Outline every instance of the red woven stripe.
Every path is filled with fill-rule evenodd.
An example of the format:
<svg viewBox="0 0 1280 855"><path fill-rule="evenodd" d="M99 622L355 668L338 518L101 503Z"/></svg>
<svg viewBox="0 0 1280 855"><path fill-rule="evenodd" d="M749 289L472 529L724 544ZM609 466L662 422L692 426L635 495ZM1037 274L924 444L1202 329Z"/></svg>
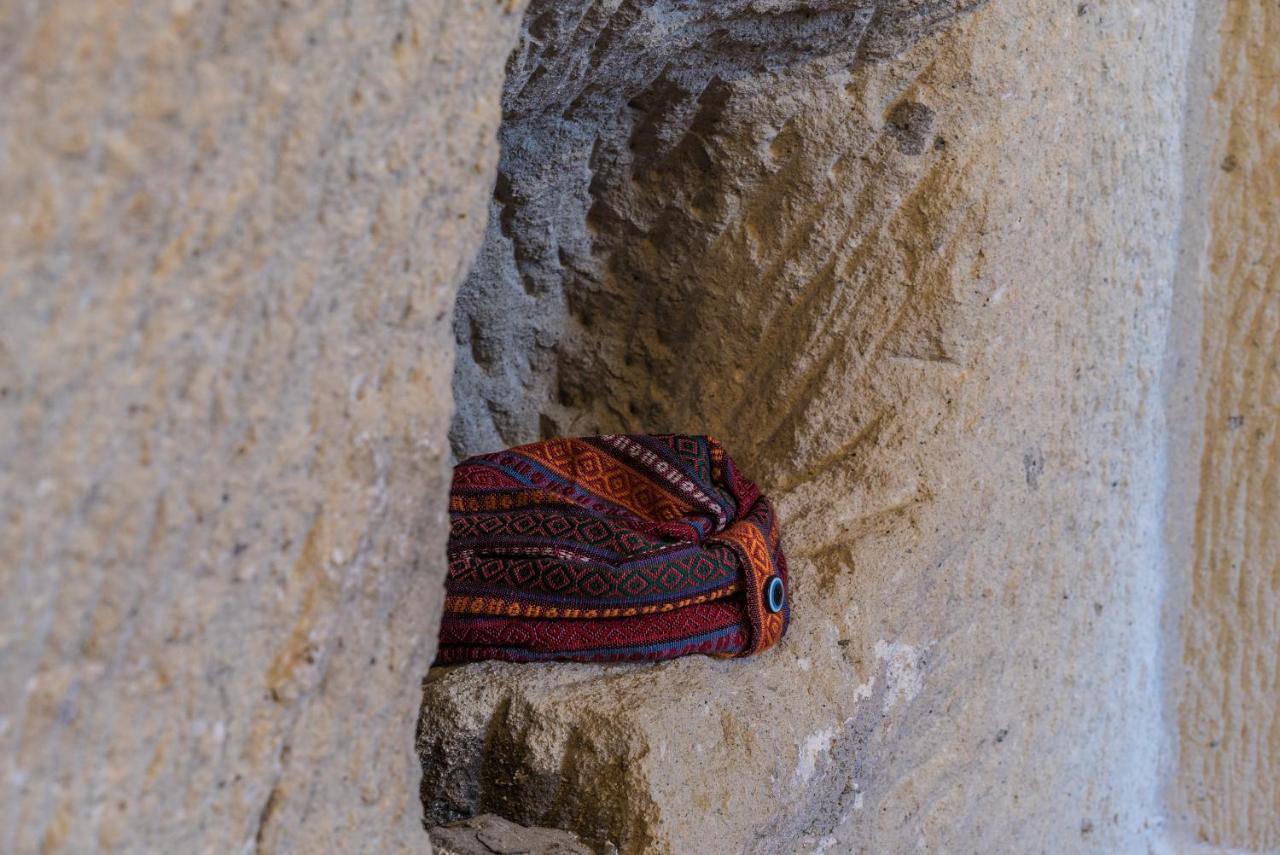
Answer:
<svg viewBox="0 0 1280 855"><path fill-rule="evenodd" d="M743 655L764 650L782 638L789 620L789 604L778 614L767 610L764 589L774 576L788 578L772 507L713 438L677 435L548 440L466 460L455 471L447 594L438 662L494 658L520 661L553 658L596 660L660 659L688 653Z"/></svg>

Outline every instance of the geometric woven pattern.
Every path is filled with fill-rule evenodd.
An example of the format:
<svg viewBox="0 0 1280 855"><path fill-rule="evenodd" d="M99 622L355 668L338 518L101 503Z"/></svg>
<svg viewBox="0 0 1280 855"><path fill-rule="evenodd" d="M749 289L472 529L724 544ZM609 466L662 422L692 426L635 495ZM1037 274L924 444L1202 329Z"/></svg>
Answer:
<svg viewBox="0 0 1280 855"><path fill-rule="evenodd" d="M455 468L451 494L446 597L437 664L486 659L608 661L654 660L695 653L725 656L749 655L774 645L785 632L790 616L789 597L770 609L769 586L786 591L787 569L773 508L752 482L743 477L714 437L680 435L611 435L543 441L466 459Z"/></svg>

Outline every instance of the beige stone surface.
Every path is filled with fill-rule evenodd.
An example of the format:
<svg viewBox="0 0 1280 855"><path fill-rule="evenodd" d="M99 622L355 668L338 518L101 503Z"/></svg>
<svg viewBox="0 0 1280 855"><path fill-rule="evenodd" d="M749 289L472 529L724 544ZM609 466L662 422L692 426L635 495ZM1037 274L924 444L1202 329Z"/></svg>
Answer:
<svg viewBox="0 0 1280 855"><path fill-rule="evenodd" d="M432 659L440 596L453 297L481 237L496 157L502 68L520 18L520 2L433 0L424 3L326 2L295 4L72 0L0 6L0 641L0 851L425 851L412 738L421 677Z"/></svg>
<svg viewBox="0 0 1280 855"><path fill-rule="evenodd" d="M533 0L430 0L420 3L217 4L201 0L0 4L0 851L429 851L422 810L433 825L487 810L529 826L571 828L603 852L1261 852L1280 848L1280 671L1275 640L1280 626L1280 248L1280 15L1273 3L795 0ZM414 761L412 730L438 624L448 459L547 434L627 430L713 431L778 503L793 571L794 625L780 647L745 662L691 658L655 666L479 665L433 671L423 693ZM470 829L487 848L524 845L502 818Z"/></svg>
<svg viewBox="0 0 1280 855"><path fill-rule="evenodd" d="M745 68L718 62L712 38L702 44L716 75L658 72L577 146L558 137L593 104L591 80L552 90L534 55L541 50L563 66L607 23L566 26L544 19L513 65L502 164L489 236L460 299L455 452L468 453L546 433L621 429L713 432L777 501L793 571L794 624L782 645L753 661L682 660L654 666L476 665L434 672L426 688L421 745L427 813L438 820L486 809L531 824L562 826L626 852L1146 851L1163 844L1161 604L1165 588L1166 350L1180 254L1186 67L1192 48L1193 4L993 2L915 43L781 54ZM499 304L506 323L483 314Z"/></svg>
<svg viewBox="0 0 1280 855"><path fill-rule="evenodd" d="M1280 9L1273 4L1237 0L1208 10L1211 97L1202 120L1208 142L1202 152L1210 167L1203 194L1204 267L1197 270L1203 318L1199 347L1198 379L1191 380L1195 405L1187 414L1201 429L1199 466L1192 468L1200 485L1190 524L1189 580L1181 604L1174 682L1176 711L1176 773L1170 790L1174 828L1199 842L1259 852L1280 851L1280 441L1280 143Z"/></svg>

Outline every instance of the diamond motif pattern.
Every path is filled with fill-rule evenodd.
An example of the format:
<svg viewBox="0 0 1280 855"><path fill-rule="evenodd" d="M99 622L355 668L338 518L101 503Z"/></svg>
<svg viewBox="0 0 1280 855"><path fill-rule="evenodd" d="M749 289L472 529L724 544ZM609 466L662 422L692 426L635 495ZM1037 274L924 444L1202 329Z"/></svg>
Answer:
<svg viewBox="0 0 1280 855"><path fill-rule="evenodd" d="M744 655L765 649L783 637L790 615L789 604L776 614L763 607L763 588L775 574L786 582L787 572L772 507L712 438L678 435L555 439L468 459L456 468L450 502L449 572L439 662L489 658L529 661L553 658L596 660L660 659L690 653Z"/></svg>

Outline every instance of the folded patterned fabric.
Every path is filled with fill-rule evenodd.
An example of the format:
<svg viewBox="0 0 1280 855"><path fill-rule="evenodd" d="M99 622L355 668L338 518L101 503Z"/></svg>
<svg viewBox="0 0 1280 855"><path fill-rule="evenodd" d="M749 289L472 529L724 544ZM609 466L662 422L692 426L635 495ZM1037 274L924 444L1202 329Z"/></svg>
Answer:
<svg viewBox="0 0 1280 855"><path fill-rule="evenodd" d="M703 435L608 435L595 437L548 440L466 459L455 468L450 501L449 566L437 664L493 659L521 662L546 660L607 661L661 660L694 653L722 656L747 656L776 644L788 627L787 569L773 507L752 482L743 477L717 440Z"/></svg>

